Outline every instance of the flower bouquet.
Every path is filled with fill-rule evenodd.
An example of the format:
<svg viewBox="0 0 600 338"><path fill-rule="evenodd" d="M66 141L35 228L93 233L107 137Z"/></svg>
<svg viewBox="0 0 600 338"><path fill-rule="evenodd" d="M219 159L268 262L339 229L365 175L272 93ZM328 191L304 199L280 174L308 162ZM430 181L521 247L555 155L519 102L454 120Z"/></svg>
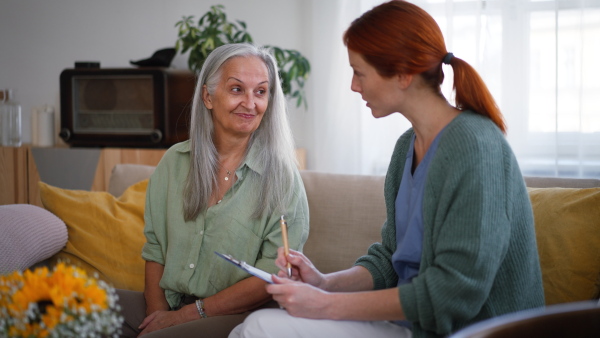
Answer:
<svg viewBox="0 0 600 338"><path fill-rule="evenodd" d="M123 319L118 313L120 309L117 303L117 296L114 289L104 282L87 276L86 272L78 268L60 262L51 270L45 267L23 272L17 271L7 275L0 276L0 337L91 337L118 336Z"/></svg>

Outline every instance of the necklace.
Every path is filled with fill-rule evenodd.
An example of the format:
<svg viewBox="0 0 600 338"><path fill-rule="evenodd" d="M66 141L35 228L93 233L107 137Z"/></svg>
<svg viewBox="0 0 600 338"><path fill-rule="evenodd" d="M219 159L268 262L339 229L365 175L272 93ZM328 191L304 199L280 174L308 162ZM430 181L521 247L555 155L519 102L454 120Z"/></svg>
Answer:
<svg viewBox="0 0 600 338"><path fill-rule="evenodd" d="M224 179L225 181L229 181L229 177L231 176L231 172L229 170L225 169L226 173L226 177ZM226 196L224 196L216 202L218 203L216 204L220 204L222 201L222 199Z"/></svg>

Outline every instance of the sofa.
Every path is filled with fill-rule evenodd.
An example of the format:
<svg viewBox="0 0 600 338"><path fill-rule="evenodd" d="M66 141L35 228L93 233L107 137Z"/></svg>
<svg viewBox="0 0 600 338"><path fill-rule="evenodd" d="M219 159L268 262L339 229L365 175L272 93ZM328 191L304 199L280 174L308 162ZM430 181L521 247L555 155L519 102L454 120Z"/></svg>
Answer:
<svg viewBox="0 0 600 338"><path fill-rule="evenodd" d="M154 170L153 166L118 164L112 171L107 192L96 192L62 189L39 182L42 201L46 210L30 205L20 205L15 212L15 206L0 206L0 273L42 264L51 265L59 261L66 261L81 267L118 288L143 290L144 263L139 254L143 243L143 210L147 179ZM580 301L599 298L600 284L600 180L525 177L533 207L547 305ZM357 257L365 253L369 245L380 240L380 231L385 218L385 208L383 198L384 176L347 175L307 171L300 171L307 192L310 214L310 234L304 248L305 253L322 272L330 272L350 267Z"/></svg>

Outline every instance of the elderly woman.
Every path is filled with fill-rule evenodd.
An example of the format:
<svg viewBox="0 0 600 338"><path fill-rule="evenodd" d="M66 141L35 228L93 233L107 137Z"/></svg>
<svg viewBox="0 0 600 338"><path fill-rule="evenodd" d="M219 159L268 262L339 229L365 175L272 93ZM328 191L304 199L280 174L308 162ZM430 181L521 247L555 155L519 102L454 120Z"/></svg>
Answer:
<svg viewBox="0 0 600 338"><path fill-rule="evenodd" d="M308 236L308 206L303 185L296 166L293 141L286 114L286 107L275 60L267 51L248 44L232 44L219 47L209 55L200 73L193 101L189 140L172 146L164 155L148 185L145 214L145 234L147 241L141 253L146 262L145 289L143 293L119 291L125 319L124 336L177 337L192 335L199 337L224 336L252 310L272 301L265 289L265 282L244 272L216 255L214 251L227 254L268 272L276 272L277 248L282 245L280 218L283 214L288 224L289 246L300 250Z"/></svg>

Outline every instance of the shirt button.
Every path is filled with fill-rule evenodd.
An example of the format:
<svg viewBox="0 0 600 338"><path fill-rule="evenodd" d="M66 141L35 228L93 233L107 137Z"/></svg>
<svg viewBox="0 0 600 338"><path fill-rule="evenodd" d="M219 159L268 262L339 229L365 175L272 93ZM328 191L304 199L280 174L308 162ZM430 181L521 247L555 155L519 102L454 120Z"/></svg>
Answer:
<svg viewBox="0 0 600 338"><path fill-rule="evenodd" d="M192 263L192 264L189 265L189 268L192 269L196 266Z"/></svg>
<svg viewBox="0 0 600 338"><path fill-rule="evenodd" d="M200 232L200 235L203 235L204 233L204 232L202 229Z"/></svg>

